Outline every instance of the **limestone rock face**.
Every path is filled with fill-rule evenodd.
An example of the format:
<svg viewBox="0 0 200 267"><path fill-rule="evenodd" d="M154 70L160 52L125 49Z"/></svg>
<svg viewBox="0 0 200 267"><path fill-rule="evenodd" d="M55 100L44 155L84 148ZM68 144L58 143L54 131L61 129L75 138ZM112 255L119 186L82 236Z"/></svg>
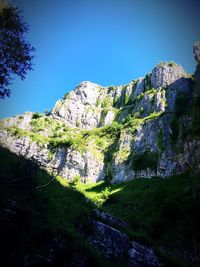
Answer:
<svg viewBox="0 0 200 267"><path fill-rule="evenodd" d="M106 125L110 125L113 121L115 116L115 113L111 111L108 111L105 117L104 122L105 127Z"/></svg>
<svg viewBox="0 0 200 267"><path fill-rule="evenodd" d="M103 180L103 179L105 175L104 170L103 161L97 160L89 151L85 153L81 154L80 152L70 149L58 149L52 160L49 164L50 168L55 170L57 174L63 177L65 177L69 180L73 180L76 175L80 176L82 182L95 182L99 180Z"/></svg>
<svg viewBox="0 0 200 267"><path fill-rule="evenodd" d="M196 62L199 63L200 61L200 41L199 41L195 42L195 43L193 47L193 51Z"/></svg>
<svg viewBox="0 0 200 267"><path fill-rule="evenodd" d="M113 165L113 171L114 181L117 182L122 182L125 178L127 181L130 174L130 176L133 174L131 170L129 168L129 176L126 172L127 166L126 161L128 158L131 152L131 144L133 140L133 137L130 131L130 130L126 131L123 131L121 134L119 141L119 149L114 158Z"/></svg>
<svg viewBox="0 0 200 267"><path fill-rule="evenodd" d="M92 243L96 248L100 249L107 258L119 258L123 256L127 250L128 250L130 241L127 235L103 223L98 221L94 221L93 225L94 231L94 240L93 238Z"/></svg>
<svg viewBox="0 0 200 267"><path fill-rule="evenodd" d="M136 266L141 267L139 266L157 267L162 266L164 265L160 263L158 258L155 254L154 250L150 247L143 245L142 245L137 242L133 241L132 240L131 245L129 252L129 265L127 266Z"/></svg>
<svg viewBox="0 0 200 267"><path fill-rule="evenodd" d="M179 174L191 169L200 170L200 142L199 138L186 138L183 142L180 131L176 145L176 149L172 143L172 139L173 133L171 127L171 123L173 119L173 114L167 114L157 119L149 121L138 127L134 135L134 137L126 133L126 137L130 140L125 151L127 152L126 157L123 156L121 145L120 146L113 163L113 170L114 182L119 182L130 179L142 177L142 178L155 176L166 177L175 174ZM155 157L156 168L152 166L154 162L151 162L149 166L139 169L134 169L133 165L134 159L140 154L141 162L146 155L147 151L149 154L147 160L152 160L148 158ZM181 129L189 129L190 121L185 117L180 123L182 125ZM122 134L119 141L119 145L123 143L124 137ZM131 160L127 161L128 156Z"/></svg>
<svg viewBox="0 0 200 267"><path fill-rule="evenodd" d="M200 143L199 136L190 136L194 121L194 112L198 131L199 111L198 107L200 76L200 64L197 64L197 68L194 76L188 75L180 65L171 62L158 64L152 71L143 78L136 79L125 85L103 87L91 82L83 82L61 100L57 101L50 115L46 116L41 114L28 112L14 117L5 119L0 122L0 143L15 153L32 159L55 175L60 175L70 180L79 175L82 182L95 182L109 177L113 183L140 177L151 177L157 175L164 177L183 172L192 168L200 169ZM199 41L194 46L194 55L197 62L199 62Z"/></svg>
<svg viewBox="0 0 200 267"><path fill-rule="evenodd" d="M154 112L164 112L167 105L167 101L166 94L165 90L162 90L162 88L157 88L159 89L155 92L151 92L151 90L145 92L143 97L138 102L137 101L133 107L133 113L140 112L142 117L143 117L147 116Z"/></svg>
<svg viewBox="0 0 200 267"><path fill-rule="evenodd" d="M71 92L65 100L58 100L52 112L52 117L60 120L64 122L71 127L80 127L85 129L96 128L100 120L100 116L101 114L99 110L95 109L95 105L96 101L100 94L99 86L90 82L83 82L73 91Z"/></svg>
<svg viewBox="0 0 200 267"><path fill-rule="evenodd" d="M98 220L92 219L90 223L91 225L91 234L89 239L93 246L97 248L102 254L108 258L116 259L121 266L129 267L134 266L141 267L145 266L150 267L162 267L163 265L160 261L152 247L141 244L131 239L127 234L123 233L121 229L118 228L126 228L127 226L125 222L116 222L116 218L106 213L96 210L95 213L98 217Z"/></svg>
<svg viewBox="0 0 200 267"><path fill-rule="evenodd" d="M21 129L25 129L30 130L31 126L30 128L31 119L32 121L33 112L25 112L23 115L23 116L18 115L18 116L13 117L9 118L7 118L3 120L2 121L4 127L15 126Z"/></svg>
<svg viewBox="0 0 200 267"><path fill-rule="evenodd" d="M56 119L60 120L64 122L71 127L78 127L84 129L91 129L99 126L99 124L104 125L111 124L114 118L114 115L110 109L109 114L104 114L104 117L102 117L102 111L104 111L104 104L110 105L112 107L113 98L107 89L100 86L90 82L86 81L79 84L74 91L70 92L66 99L62 100L58 100L52 112L51 116Z"/></svg>
<svg viewBox="0 0 200 267"><path fill-rule="evenodd" d="M39 165L49 171L55 175L59 175L69 180L73 180L77 175L80 176L82 182L95 182L101 180L105 177L104 165L103 160L97 159L92 155L89 151L85 153L81 153L75 150L68 148L58 148L55 153L52 159L49 158L49 154L50 152L46 145L45 146L41 145L36 142L32 142L30 138L28 137L15 138L6 131L0 131L0 137L1 145L4 147L9 148L10 151L17 154L36 161Z"/></svg>
<svg viewBox="0 0 200 267"><path fill-rule="evenodd" d="M0 136L1 144L4 147L9 148L10 151L19 155L26 157L26 158L36 160L39 164L43 166L47 164L48 162L48 155L49 151L48 151L47 147L41 147L38 143L34 142L31 141L29 137L23 137L17 138L13 137L10 133L4 130L0 132Z"/></svg>
<svg viewBox="0 0 200 267"><path fill-rule="evenodd" d="M137 97L139 95L144 92L144 88L145 90L144 85L144 78L139 78L137 82L136 87L133 93L133 98Z"/></svg>
<svg viewBox="0 0 200 267"><path fill-rule="evenodd" d="M174 63L161 63L155 67L152 72L151 81L152 87L154 88L165 87L172 84L180 78L184 77L188 77L187 73L184 70L181 66Z"/></svg>

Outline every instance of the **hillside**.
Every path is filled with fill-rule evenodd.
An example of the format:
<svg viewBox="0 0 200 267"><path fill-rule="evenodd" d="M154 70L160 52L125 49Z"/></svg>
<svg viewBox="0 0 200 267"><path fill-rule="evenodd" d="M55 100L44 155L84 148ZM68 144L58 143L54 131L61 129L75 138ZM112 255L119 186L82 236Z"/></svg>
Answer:
<svg viewBox="0 0 200 267"><path fill-rule="evenodd" d="M81 182L94 182L106 179L115 183L139 177L146 177L159 176L164 177L193 169L199 169L200 164L199 119L199 63L194 75L188 75L177 63L159 63L152 71L143 78L137 79L124 86L112 86L105 88L90 82L83 82L73 91L65 95L62 100L58 100L51 112L47 115L28 112L18 116L1 120L0 141L3 146L9 148L12 152L35 160L48 171L71 180L80 175ZM198 62L199 45L194 45L194 53Z"/></svg>
<svg viewBox="0 0 200 267"><path fill-rule="evenodd" d="M0 173L0 231L1 235L0 258L1 266L19 267L24 266L29 267L44 266L48 267L67 266L136 266L141 267L145 266L152 267L162 266L169 267L199 266L200 234L199 230L200 216L200 175L187 174L166 178L138 179L114 185L109 184L103 181L91 184L83 184L79 182L70 183L65 179L57 176L55 179L30 161L15 155L6 150L1 148L0 153L1 168ZM138 245L134 248L137 252L127 262L127 258L130 252L124 242L127 238L126 236ZM98 223L102 221L107 232L103 234L96 229L96 224L91 223L91 219ZM103 238L101 246L91 241L96 240L93 233L97 230L98 238ZM97 216L93 209L108 213ZM153 253L159 257L160 265ZM120 229L115 231L116 227Z"/></svg>
<svg viewBox="0 0 200 267"><path fill-rule="evenodd" d="M147 76L132 81L126 85L104 87L90 82L83 82L57 102L50 113L44 114L29 112L13 117L0 120L0 159L1 163L0 174L0 193L1 234L3 238L1 254L3 266L77 266L136 266L140 267L173 266L199 266L200 236L199 228L200 218L200 180L200 42L196 42L193 49L197 66L194 74L187 74L181 66L173 62L159 63Z"/></svg>

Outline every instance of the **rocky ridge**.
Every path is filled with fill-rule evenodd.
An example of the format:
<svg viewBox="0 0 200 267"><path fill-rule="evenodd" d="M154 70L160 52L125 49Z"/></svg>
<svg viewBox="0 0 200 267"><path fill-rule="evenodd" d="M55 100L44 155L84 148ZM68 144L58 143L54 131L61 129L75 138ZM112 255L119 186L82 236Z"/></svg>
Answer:
<svg viewBox="0 0 200 267"><path fill-rule="evenodd" d="M0 141L1 145L8 148L13 152L31 159L55 175L59 175L70 180L79 179L83 182L94 182L105 179L114 182L119 182L139 177L166 176L200 168L199 105L200 62L199 57L200 46L198 42L194 46L194 55L197 62L197 68L194 75L187 74L181 66L173 62L158 64L152 71L143 78L136 79L124 86L115 86L103 87L90 82L83 82L73 91L67 94L62 99L57 101L50 114L44 115L37 113L27 112L21 115L1 120Z"/></svg>

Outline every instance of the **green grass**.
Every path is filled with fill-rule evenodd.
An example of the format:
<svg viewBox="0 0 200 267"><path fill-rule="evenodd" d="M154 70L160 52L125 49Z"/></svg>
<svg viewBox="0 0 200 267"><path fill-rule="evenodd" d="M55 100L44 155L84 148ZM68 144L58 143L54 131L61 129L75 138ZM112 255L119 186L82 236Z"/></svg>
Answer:
<svg viewBox="0 0 200 267"><path fill-rule="evenodd" d="M31 224L32 228L32 231L38 231L43 223L43 228L47 228L47 230L55 231L67 229L71 229L72 222L77 221L81 222L84 216L86 216L91 209L91 206L85 202L84 197L78 192L73 190L69 187L64 188L64 187L60 185L59 178L54 180L50 185L43 189L36 190L36 187L46 184L53 178L43 170L33 166L29 161L21 157L15 156L6 150L1 148L0 151L1 168L0 173L1 181L0 194L1 200L4 198L8 198L12 196L19 204L23 205L25 209L32 217L31 221L38 222L38 223ZM12 182L13 178L17 182Z"/></svg>
<svg viewBox="0 0 200 267"><path fill-rule="evenodd" d="M179 175L168 178L137 179L119 184L110 184L104 181L99 182L95 184L84 184L80 183L78 178L71 184L65 179L59 176L51 183L47 187L35 189L37 187L46 184L53 178L44 171L35 167L28 161L16 156L1 147L0 152L0 160L1 164L0 173L0 204L5 198L10 198L16 201L23 207L24 212L28 215L22 232L17 233L21 248L27 253L34 252L38 247L38 242L40 243L43 236L50 235L55 235L61 232L67 234L70 243L69 254L78 248L91 257L94 261L98 259L98 255L94 254L87 242L85 242L77 230L80 224L87 228L87 219L95 206L128 222L127 233L137 240L153 244L160 251L160 247L164 247L168 254L172 253L176 248L184 249L189 252L193 250L193 243L200 244L200 175L189 174ZM166 266L184 266L184 264L178 263L181 258L173 260L164 254L162 258L167 262ZM85 196L92 201L86 202ZM27 230L30 234L26 235Z"/></svg>
<svg viewBox="0 0 200 267"><path fill-rule="evenodd" d="M53 150L58 147L70 147L79 152L83 153L87 151L87 147L84 140L81 135L77 135L73 137L71 136L64 137L58 138L51 138L49 142L49 144L52 148Z"/></svg>
<svg viewBox="0 0 200 267"><path fill-rule="evenodd" d="M100 208L107 212L127 221L129 226L127 232L135 238L155 245L160 251L160 247L164 247L169 254L173 254L174 249L184 249L192 252L194 243L200 244L200 231L199 227L200 223L200 174L195 175L191 174L183 174L164 179L158 177L150 179L138 179L114 185L111 185L105 182L100 182L96 184L78 184L76 188ZM164 259L168 262L166 266L187 266L182 261L181 256L175 260L164 255Z"/></svg>
<svg viewBox="0 0 200 267"><path fill-rule="evenodd" d="M21 157L17 156L0 147L0 160L1 164L0 173L0 209L6 199L11 199L19 204L23 212L23 222L14 233L7 230L6 225L0 224L0 229L1 239L4 244L4 249L7 255L0 254L6 264L2 266L8 266L8 262L15 260L15 257L22 255L38 253L43 250L43 246L48 246L48 242L59 235L65 236L67 242L67 246L64 257L62 260L64 265L67 267L74 252L83 253L88 259L90 266L110 266L108 262L102 257L90 246L88 241L80 234L79 229L80 225L89 232L87 219L90 215L95 205L86 201L84 195L76 190L74 186L70 186L68 182L60 177L56 177L47 187L39 187L47 184L53 178L48 173L34 165L29 161ZM8 246L5 240L9 240ZM75 182L77 184L78 178Z"/></svg>
<svg viewBox="0 0 200 267"><path fill-rule="evenodd" d="M29 137L33 143L34 142L35 142L41 145L47 144L49 142L49 138L48 137L43 135L39 133L36 133L34 132L21 129L14 126L9 127L5 128L11 135L17 137L15 138L25 137Z"/></svg>
<svg viewBox="0 0 200 267"><path fill-rule="evenodd" d="M102 181L95 184L84 184L78 183L75 187L94 203L106 211L127 221L132 231L137 233L139 232L156 240L159 239L171 246L178 244L185 245L189 247L194 240L200 242L200 230L198 226L200 222L200 175L193 175L188 173L188 174L179 175L163 179L158 177L147 179L137 179L130 181L112 185ZM172 236L176 237L171 244ZM105 196L105 192L107 192L107 196ZM181 240L180 238L180 234L182 234Z"/></svg>

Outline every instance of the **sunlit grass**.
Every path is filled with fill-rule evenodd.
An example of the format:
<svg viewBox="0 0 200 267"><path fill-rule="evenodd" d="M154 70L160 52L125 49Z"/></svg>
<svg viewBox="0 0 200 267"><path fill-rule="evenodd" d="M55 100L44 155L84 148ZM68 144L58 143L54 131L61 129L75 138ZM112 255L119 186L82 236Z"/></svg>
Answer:
<svg viewBox="0 0 200 267"><path fill-rule="evenodd" d="M88 184L77 183L76 185L76 189L80 192L85 195L85 197L92 201L93 203L99 207L101 207L110 196L115 193L119 192L122 188L121 189L119 185L118 188L115 188L104 181L99 181L101 182Z"/></svg>
<svg viewBox="0 0 200 267"><path fill-rule="evenodd" d="M76 183L70 182L66 179L61 177L62 176L56 176L56 180L63 186L66 188L72 188L75 190L76 190L82 194L95 205L99 207L102 207L106 200L114 194L122 190L122 187L119 185L116 186L112 185L109 184L104 181L102 181L95 183L90 183L86 184L79 182Z"/></svg>

